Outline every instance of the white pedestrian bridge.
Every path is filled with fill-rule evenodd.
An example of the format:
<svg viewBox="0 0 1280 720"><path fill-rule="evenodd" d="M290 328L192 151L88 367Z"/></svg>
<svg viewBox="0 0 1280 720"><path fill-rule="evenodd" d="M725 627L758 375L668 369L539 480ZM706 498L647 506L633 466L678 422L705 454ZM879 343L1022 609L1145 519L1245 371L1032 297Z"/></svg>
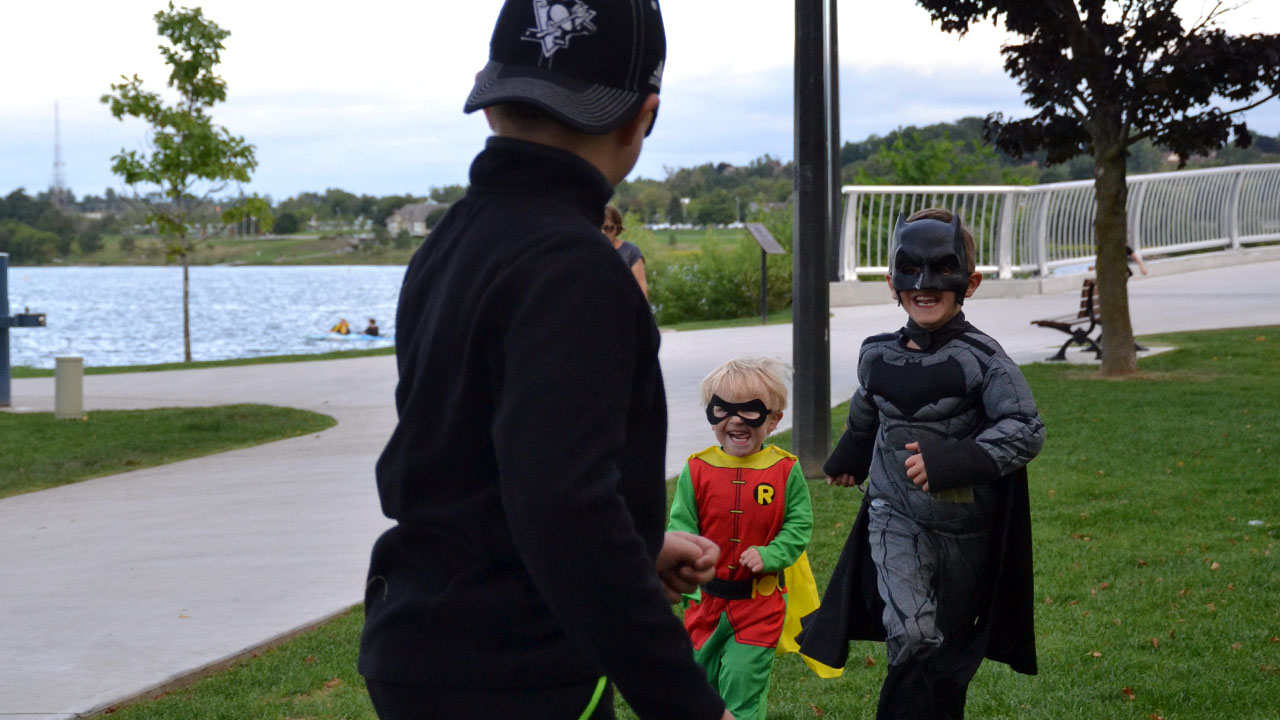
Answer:
<svg viewBox="0 0 1280 720"><path fill-rule="evenodd" d="M842 282L869 276L881 277L887 272L893 228L899 212L906 215L927 207L943 207L957 211L976 238L978 271L1001 279L1047 277L1057 272L1084 271L1095 258L1093 228L1096 206L1093 180L1026 186L844 186L846 198L840 237L839 272ZM1236 251L1255 245L1280 241L1280 164L1256 164L1128 176L1128 243L1146 259L1196 253Z"/></svg>

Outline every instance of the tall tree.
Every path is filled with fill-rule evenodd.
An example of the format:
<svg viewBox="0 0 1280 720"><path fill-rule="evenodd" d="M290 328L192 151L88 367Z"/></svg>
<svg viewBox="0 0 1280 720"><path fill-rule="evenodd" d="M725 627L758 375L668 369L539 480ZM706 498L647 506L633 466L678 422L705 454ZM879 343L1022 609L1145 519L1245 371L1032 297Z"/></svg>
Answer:
<svg viewBox="0 0 1280 720"><path fill-rule="evenodd" d="M1028 118L1009 121L997 112L985 118L984 137L1016 158L1044 149L1048 163L1063 163L1083 153L1093 158L1096 198L1095 233L1098 283L1102 304L1102 375L1125 375L1137 370L1126 284L1126 159L1130 145L1147 139L1176 153L1183 165L1190 156L1221 147L1233 137L1237 147L1248 147L1252 136L1238 114L1280 95L1280 35L1229 35L1216 23L1228 7L1218 0L1199 21L1187 25L1176 12L1174 0L917 0L946 31L964 34L972 24L988 20L1001 23L1023 41L1003 47L1004 69L1021 84L1029 106L1039 112Z"/></svg>
<svg viewBox="0 0 1280 720"><path fill-rule="evenodd" d="M189 258L202 237L194 237L190 228L193 211L231 181L247 182L257 165L253 146L212 121L210 108L226 99L225 81L214 73L229 32L204 17L201 9L175 8L172 2L154 16L159 34L169 42L158 47L171 70L167 84L179 97L171 106L157 93L146 90L137 74L111 86L113 93L101 96L115 118L137 117L150 124L149 152L122 151L112 157L112 171L132 187L141 184L158 187L164 202L152 204L148 220L156 224L165 240L168 257L181 260L183 283L183 325L184 361L191 361ZM259 217L260 223L269 227L270 217L266 202L243 204L226 214L225 220L235 220L237 214L249 213Z"/></svg>

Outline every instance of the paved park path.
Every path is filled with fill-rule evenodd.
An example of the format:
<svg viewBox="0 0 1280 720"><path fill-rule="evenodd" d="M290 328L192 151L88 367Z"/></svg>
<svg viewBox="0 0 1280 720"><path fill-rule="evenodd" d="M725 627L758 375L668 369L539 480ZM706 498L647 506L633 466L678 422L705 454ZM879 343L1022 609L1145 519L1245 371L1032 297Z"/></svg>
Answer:
<svg viewBox="0 0 1280 720"><path fill-rule="evenodd" d="M387 357L85 377L86 410L205 405L252 402L303 408L332 415L339 425L320 433L0 500L0 718L7 720L58 720L78 717L136 696L311 625L360 602L369 548L389 522L379 513L372 466L394 424L395 360ZM1272 261L1172 275L1153 274L1130 284L1131 318L1138 334L1280 323L1280 261ZM675 475L686 456L713 441L696 400L696 384L714 364L741 353L792 357L789 324L663 334L662 358L670 408L667 472ZM970 321L998 339L1020 364L1049 356L1066 336L1028 324L1033 320L1063 314L1078 305L1078 290L1058 295L983 300L981 291L964 306ZM905 315L892 304L834 309L831 321L832 403L847 399L855 387L855 355L864 336L901 326ZM14 381L14 409L52 411L53 379L27 379Z"/></svg>

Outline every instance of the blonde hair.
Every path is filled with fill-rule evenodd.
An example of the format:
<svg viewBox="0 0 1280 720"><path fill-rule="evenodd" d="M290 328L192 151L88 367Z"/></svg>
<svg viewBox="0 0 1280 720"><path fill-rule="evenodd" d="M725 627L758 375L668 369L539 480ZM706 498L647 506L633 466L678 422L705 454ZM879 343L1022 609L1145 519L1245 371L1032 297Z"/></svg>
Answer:
<svg viewBox="0 0 1280 720"><path fill-rule="evenodd" d="M954 216L952 212L944 208L925 208L914 213L905 220L909 223L921 219L932 219L947 223L953 222ZM976 247L974 239L968 228L964 226L962 222L960 227L965 246L966 258L966 269L968 274L973 274L976 270Z"/></svg>
<svg viewBox="0 0 1280 720"><path fill-rule="evenodd" d="M788 386L793 371L789 365L775 358L763 357L742 357L729 360L716 367L699 384L699 394L702 405L710 404L713 395L729 394L738 397L759 397L772 413L779 413L787 408Z"/></svg>

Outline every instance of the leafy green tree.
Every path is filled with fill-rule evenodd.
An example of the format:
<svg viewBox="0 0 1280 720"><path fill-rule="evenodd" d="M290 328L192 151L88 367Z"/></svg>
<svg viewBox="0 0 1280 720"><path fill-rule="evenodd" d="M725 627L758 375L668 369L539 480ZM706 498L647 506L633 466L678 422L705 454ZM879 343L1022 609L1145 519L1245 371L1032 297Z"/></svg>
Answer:
<svg viewBox="0 0 1280 720"><path fill-rule="evenodd" d="M1062 163L1082 154L1092 157L1096 202L1095 234L1099 293L1102 304L1102 375L1129 375L1137 370L1127 291L1126 246L1127 158L1131 146L1148 139L1176 154L1183 165L1191 157L1220 147L1233 137L1237 146L1247 147L1253 138L1238 114L1280 95L1280 35L1231 36L1215 24L1225 7L1218 1L1201 20L1187 26L1175 10L1177 0L916 0L945 31L963 34L976 22L1001 22L1022 40L1004 45L1005 69L1023 88L1028 104L1037 113L1021 120L1007 120L997 112L985 120L984 136L1003 151L1018 158L1042 150L1050 164ZM1236 105L1228 110L1220 106L1225 100Z"/></svg>
<svg viewBox="0 0 1280 720"><path fill-rule="evenodd" d="M177 101L168 105L159 93L143 89L143 82L136 74L110 86L114 93L101 96L115 118L138 117L150 125L150 153L123 150L112 158L112 170L130 186L145 185L157 187L163 201L150 207L148 220L157 226L166 242L165 249L169 258L181 260L183 274L183 326L184 360L190 362L189 257L201 238L193 238L190 223L194 209L231 181L246 182L257 165L253 146L213 122L209 112L216 103L226 100L226 83L215 73L228 32L204 17L201 9L175 8L171 1L166 9L155 14L158 33L170 43L159 45L160 52L171 69L167 84L177 95ZM254 203L252 212L260 214L260 223L270 217L266 202Z"/></svg>
<svg viewBox="0 0 1280 720"><path fill-rule="evenodd" d="M300 230L301 224L296 214L289 212L282 212L276 214L276 220L274 226L274 231L279 234L287 235L296 233Z"/></svg>
<svg viewBox="0 0 1280 720"><path fill-rule="evenodd" d="M454 184L440 187L432 187L429 192L429 197L432 201L443 204L451 204L461 199L465 194L467 186Z"/></svg>
<svg viewBox="0 0 1280 720"><path fill-rule="evenodd" d="M448 207L439 207L432 210L426 217L424 221L428 230L434 229L435 227L448 211Z"/></svg>
<svg viewBox="0 0 1280 720"><path fill-rule="evenodd" d="M15 264L46 264L52 261L58 250L60 238L51 232L40 230L14 219L0 220L0 252L8 253Z"/></svg>
<svg viewBox="0 0 1280 720"><path fill-rule="evenodd" d="M412 238L409 232L402 228L395 236L393 240L394 247L397 249L404 250L409 248L412 244Z"/></svg>

